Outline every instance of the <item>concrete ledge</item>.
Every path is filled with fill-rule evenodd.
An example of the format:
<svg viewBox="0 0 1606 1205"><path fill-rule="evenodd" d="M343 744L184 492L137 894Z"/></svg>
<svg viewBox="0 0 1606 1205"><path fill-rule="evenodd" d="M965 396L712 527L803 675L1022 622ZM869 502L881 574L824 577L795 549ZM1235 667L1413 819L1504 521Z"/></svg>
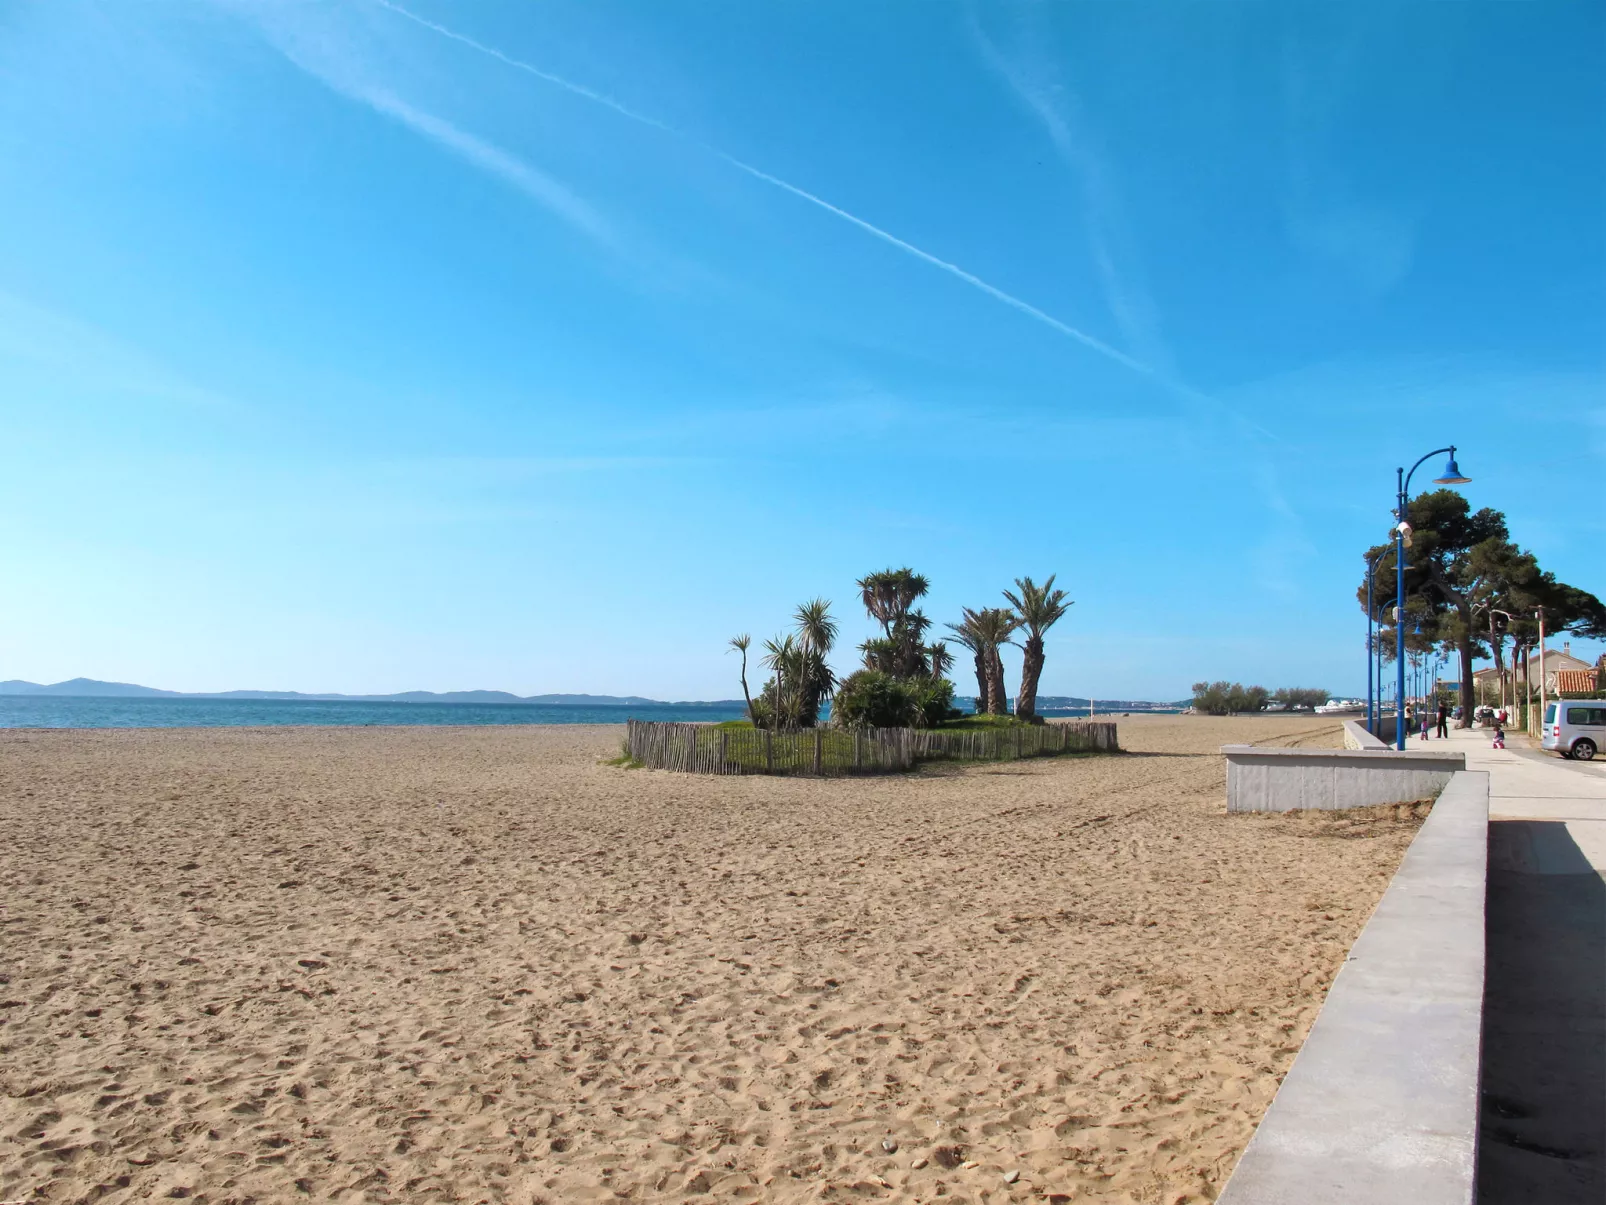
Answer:
<svg viewBox="0 0 1606 1205"><path fill-rule="evenodd" d="M1466 1205L1474 1201L1485 953L1484 921L1489 787L1487 773L1460 772L1444 790L1338 975L1314 1026L1219 1200L1224 1205Z"/></svg>
<svg viewBox="0 0 1606 1205"><path fill-rule="evenodd" d="M1378 737L1374 736L1359 721L1346 720L1343 725L1346 749L1360 751L1377 751L1386 750L1391 747Z"/></svg>
<svg viewBox="0 0 1606 1205"><path fill-rule="evenodd" d="M1431 798L1444 788L1453 773L1465 770L1465 754L1438 751L1336 750L1229 745L1221 748L1227 762L1228 812L1309 809L1329 810L1380 805Z"/></svg>

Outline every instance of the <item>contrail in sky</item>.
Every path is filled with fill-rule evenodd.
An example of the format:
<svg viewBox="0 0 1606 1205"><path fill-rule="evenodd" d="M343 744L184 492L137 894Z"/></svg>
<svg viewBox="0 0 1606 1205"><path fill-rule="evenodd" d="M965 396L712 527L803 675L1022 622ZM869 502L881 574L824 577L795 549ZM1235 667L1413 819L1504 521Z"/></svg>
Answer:
<svg viewBox="0 0 1606 1205"><path fill-rule="evenodd" d="M1157 369L1060 320L1033 305L839 207L806 190L770 174L659 119L637 112L604 94L541 69L417 14L389 0L370 0L374 4L514 68L605 107L629 119L692 144L745 173L809 203L853 225L867 233L951 275L991 297L1135 372L1154 378L1173 389L1200 400L1206 400L1187 387L1165 379Z"/></svg>

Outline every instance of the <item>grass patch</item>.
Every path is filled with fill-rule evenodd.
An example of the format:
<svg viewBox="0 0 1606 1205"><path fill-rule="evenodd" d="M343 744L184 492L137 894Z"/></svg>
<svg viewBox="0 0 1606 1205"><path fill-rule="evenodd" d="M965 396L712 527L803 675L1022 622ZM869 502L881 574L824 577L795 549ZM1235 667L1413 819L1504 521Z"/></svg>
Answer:
<svg viewBox="0 0 1606 1205"><path fill-rule="evenodd" d="M705 773L836 774L875 773L911 769L913 764L941 761L972 763L1010 761L1024 758L1118 752L1111 743L1099 748L1113 733L1090 733L1069 725L1038 725L1008 717L988 716L976 723L903 733L871 730L859 733L828 726L799 730L759 730L742 720L705 724L636 724L632 739L645 766Z"/></svg>
<svg viewBox="0 0 1606 1205"><path fill-rule="evenodd" d="M976 713L965 715L955 719L945 721L938 726L939 730L991 730L1036 726L1010 715L996 715L988 713Z"/></svg>

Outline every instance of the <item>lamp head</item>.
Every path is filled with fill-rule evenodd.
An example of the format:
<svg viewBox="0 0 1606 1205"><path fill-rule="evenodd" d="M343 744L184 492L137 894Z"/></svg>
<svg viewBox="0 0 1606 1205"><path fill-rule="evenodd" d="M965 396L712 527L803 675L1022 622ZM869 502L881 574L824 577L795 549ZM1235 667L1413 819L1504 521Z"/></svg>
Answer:
<svg viewBox="0 0 1606 1205"><path fill-rule="evenodd" d="M1455 457L1455 448L1451 445L1449 458L1446 463L1443 473L1439 477L1434 479L1434 484L1441 485L1459 485L1469 483L1471 479L1463 475L1459 469Z"/></svg>

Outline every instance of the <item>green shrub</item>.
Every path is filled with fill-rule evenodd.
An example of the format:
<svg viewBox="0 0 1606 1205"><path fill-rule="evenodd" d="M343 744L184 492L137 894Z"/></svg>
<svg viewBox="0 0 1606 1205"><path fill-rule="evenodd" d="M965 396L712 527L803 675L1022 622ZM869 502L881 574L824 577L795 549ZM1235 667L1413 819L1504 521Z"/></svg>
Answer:
<svg viewBox="0 0 1606 1205"><path fill-rule="evenodd" d="M773 729L779 726L776 721L775 711L772 694L763 694L751 700L751 722L754 727L762 729Z"/></svg>
<svg viewBox="0 0 1606 1205"><path fill-rule="evenodd" d="M832 722L841 728L854 729L915 727L922 718L921 705L912 684L899 681L880 671L866 669L853 673L839 684L832 705Z"/></svg>
<svg viewBox="0 0 1606 1205"><path fill-rule="evenodd" d="M954 686L952 682L942 678L928 679L916 680L907 684L915 690L916 702L921 714L917 727L933 728L961 714L953 705Z"/></svg>

